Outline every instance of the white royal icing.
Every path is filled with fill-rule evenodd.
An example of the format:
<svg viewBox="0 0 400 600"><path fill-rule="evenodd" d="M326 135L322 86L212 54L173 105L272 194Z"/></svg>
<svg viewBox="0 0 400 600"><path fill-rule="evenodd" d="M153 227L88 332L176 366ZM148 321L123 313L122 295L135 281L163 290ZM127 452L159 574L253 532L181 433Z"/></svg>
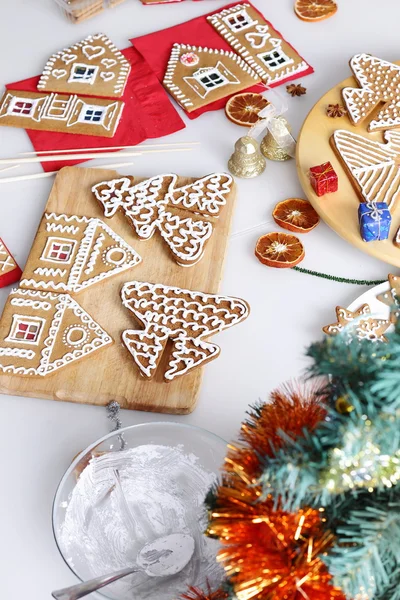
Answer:
<svg viewBox="0 0 400 600"><path fill-rule="evenodd" d="M257 20L251 18L247 11L253 9L247 2L223 10L206 18L217 31L229 44L248 64L266 84L276 83L307 70L309 66L299 55L294 59L289 57L280 47L285 40L281 38L271 38L267 22L259 23L262 19L261 15ZM239 14L245 16L245 20L235 26L230 24L229 19ZM267 56L277 51L282 62L275 65L274 61ZM245 37L246 45L241 41L239 34L244 28L246 32ZM264 52L256 54L252 51L262 49L267 45ZM274 35L279 35L276 31Z"/></svg>
<svg viewBox="0 0 400 600"><path fill-rule="evenodd" d="M0 274L13 269L17 266L16 265L9 253L0 239Z"/></svg>
<svg viewBox="0 0 400 600"><path fill-rule="evenodd" d="M168 339L173 340L173 350L164 376L166 380L171 381L217 356L220 350L218 346L205 341L204 339L239 323L249 316L249 307L246 302L238 298L203 293L164 285L133 281L124 285L121 292L122 302L144 326L144 330L125 330L122 336L124 343L143 374L147 377L153 377Z"/></svg>
<svg viewBox="0 0 400 600"><path fill-rule="evenodd" d="M46 213L44 217L44 223L38 231L53 232L64 232L70 234L72 227L75 232L76 238L66 237L38 236L36 244L42 244L40 258L42 262L41 266L34 269L32 276L22 279L20 284L22 288L42 289L49 291L78 292L104 279L136 266L141 262L141 258L136 251L100 219L74 216L52 213ZM54 259L49 256L55 244L61 246L65 244L71 248L70 253L65 259ZM123 260L106 262L100 258L101 252L107 252L110 248L122 254ZM47 267L46 262L57 266ZM109 237L113 242L110 247Z"/></svg>
<svg viewBox="0 0 400 600"><path fill-rule="evenodd" d="M357 124L367 118L380 102L385 102L384 106L371 121L368 126L369 131L400 126L400 66L394 64L364 53L360 53L352 58L350 65L361 88L344 88L342 92L343 98L352 121Z"/></svg>
<svg viewBox="0 0 400 600"><path fill-rule="evenodd" d="M229 174L215 173L183 186L177 186L177 176L173 174L159 175L134 185L129 178L122 178L100 183L93 187L92 191L103 207L105 216L109 217L114 215L118 209L122 209L130 223L140 238L148 239L158 230L170 249L178 263L183 266L192 266L200 260L204 252L205 244L212 234L214 226L211 222L203 220L207 217L218 217L222 208L226 205L227 197L233 186L233 179ZM174 214L169 210L171 207L203 216L202 220L179 214ZM165 194L161 191L167 187Z"/></svg>
<svg viewBox="0 0 400 600"><path fill-rule="evenodd" d="M39 291L19 289L11 292L9 300L11 306L18 306L19 312L12 315L11 329L6 337L0 341L0 370L6 373L12 373L20 375L36 375L45 376L75 361L85 357L97 350L112 343L112 339L69 294L57 294ZM34 323L40 325L40 334L34 342L13 339L12 333L18 320ZM82 331L81 339L74 343L71 337L72 329ZM75 324L65 327L64 322L71 322L71 312ZM65 347L65 353L60 355L60 344ZM29 366L25 364L24 360L35 362Z"/></svg>
<svg viewBox="0 0 400 600"><path fill-rule="evenodd" d="M385 202L392 212L400 195L400 172L396 162L400 154L400 132L393 131L385 132L384 137L386 143L377 142L346 130L336 130L333 136L334 143L337 150L352 176L356 181L365 202Z"/></svg>

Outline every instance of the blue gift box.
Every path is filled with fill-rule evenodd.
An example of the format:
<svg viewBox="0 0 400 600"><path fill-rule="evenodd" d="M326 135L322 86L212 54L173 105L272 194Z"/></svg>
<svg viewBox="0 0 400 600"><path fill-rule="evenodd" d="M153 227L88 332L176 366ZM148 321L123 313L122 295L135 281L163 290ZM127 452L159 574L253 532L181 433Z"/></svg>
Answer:
<svg viewBox="0 0 400 600"><path fill-rule="evenodd" d="M361 238L366 242L382 240L388 239L391 222L391 216L387 204L384 202L365 202L367 203L360 203L358 212Z"/></svg>

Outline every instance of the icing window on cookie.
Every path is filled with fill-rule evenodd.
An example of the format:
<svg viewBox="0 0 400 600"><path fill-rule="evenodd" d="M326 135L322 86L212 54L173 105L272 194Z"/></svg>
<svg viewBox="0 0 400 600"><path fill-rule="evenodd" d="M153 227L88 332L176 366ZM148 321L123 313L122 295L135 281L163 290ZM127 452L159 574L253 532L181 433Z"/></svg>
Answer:
<svg viewBox="0 0 400 600"><path fill-rule="evenodd" d="M67 328L64 333L63 338L63 342L67 345L71 347L80 347L85 344L89 337L89 332L87 328L83 326L79 325L72 325Z"/></svg>
<svg viewBox="0 0 400 600"><path fill-rule="evenodd" d="M209 90L229 84L229 80L216 68L202 69L192 75L202 86L205 90Z"/></svg>
<svg viewBox="0 0 400 600"><path fill-rule="evenodd" d="M257 23L257 21L253 20L250 16L245 9L243 9L235 13L227 16L222 19L228 27L233 31L236 32L250 27Z"/></svg>
<svg viewBox="0 0 400 600"><path fill-rule="evenodd" d="M46 118L58 119L62 119L66 118L71 107L71 99L73 102L73 97L66 100L62 100L54 99L48 109L46 113Z"/></svg>
<svg viewBox="0 0 400 600"><path fill-rule="evenodd" d="M16 315L14 315L10 332L5 341L27 344L38 344L43 326L46 320L38 317L27 317Z"/></svg>
<svg viewBox="0 0 400 600"><path fill-rule="evenodd" d="M38 101L25 98L14 97L11 101L7 113L13 115L23 117L32 117L36 107Z"/></svg>
<svg viewBox="0 0 400 600"><path fill-rule="evenodd" d="M258 56L265 64L271 71L274 71L292 63L293 63L293 59L289 57L280 49L275 49L268 52L258 54Z"/></svg>
<svg viewBox="0 0 400 600"><path fill-rule="evenodd" d="M75 241L61 238L50 238L47 242L46 246L42 255L41 259L49 262L64 263L70 263L72 258L73 253L76 243Z"/></svg>
<svg viewBox="0 0 400 600"><path fill-rule="evenodd" d="M95 82L96 78L99 68L98 66L87 65L79 63L73 65L70 76L68 82L79 82L88 84L92 84Z"/></svg>
<svg viewBox="0 0 400 600"><path fill-rule="evenodd" d="M84 105L78 119L82 123L89 123L102 124L104 120L107 111L107 107L104 107L92 105Z"/></svg>

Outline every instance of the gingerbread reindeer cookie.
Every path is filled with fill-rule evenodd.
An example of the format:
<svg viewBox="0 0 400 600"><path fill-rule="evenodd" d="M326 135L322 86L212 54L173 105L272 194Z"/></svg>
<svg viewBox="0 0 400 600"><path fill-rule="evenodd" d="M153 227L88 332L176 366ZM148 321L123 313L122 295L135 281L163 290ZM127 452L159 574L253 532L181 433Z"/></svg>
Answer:
<svg viewBox="0 0 400 600"><path fill-rule="evenodd" d="M370 55L362 53L354 56L350 62L350 66L358 83L360 88L347 87L342 90L343 99L350 119L354 125L358 125L370 117L380 103L382 107L369 123L368 131L382 130L400 126L400 66Z"/></svg>
<svg viewBox="0 0 400 600"><path fill-rule="evenodd" d="M123 305L130 310L143 325L145 329L125 330L122 335L123 341L143 376L150 379L155 375L168 340L172 340L173 347L164 376L165 381L171 381L216 358L220 352L220 347L205 340L209 337L239 323L248 317L250 309L248 304L241 299L187 290L160 284L154 284L134 281L124 285L121 294Z"/></svg>
<svg viewBox="0 0 400 600"><path fill-rule="evenodd" d="M161 235L176 262L183 266L191 266L197 263L203 256L206 244L214 230L215 222L234 188L233 178L227 173L215 173L193 181L183 186L178 186L178 177L173 174L158 175L136 184L129 178L125 177L107 182L101 182L92 188L93 193L102 206L106 217L111 217L119 210L123 211L134 231L142 240L150 239L157 230Z"/></svg>

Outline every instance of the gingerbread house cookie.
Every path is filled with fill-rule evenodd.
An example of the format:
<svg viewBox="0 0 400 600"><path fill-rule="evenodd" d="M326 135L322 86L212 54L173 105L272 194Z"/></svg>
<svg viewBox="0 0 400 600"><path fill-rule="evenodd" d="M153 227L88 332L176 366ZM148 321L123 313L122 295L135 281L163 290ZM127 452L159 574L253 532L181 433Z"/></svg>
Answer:
<svg viewBox="0 0 400 600"><path fill-rule="evenodd" d="M302 58L262 16L250 4L242 3L226 9L207 17L209 22L230 45L250 66L267 85L291 78L295 75L299 75L309 70L309 66Z"/></svg>
<svg viewBox="0 0 400 600"><path fill-rule="evenodd" d="M362 202L385 202L392 213L400 196L400 172L398 166L400 151L400 132L392 131L385 132L384 137L386 143L381 143L346 130L336 130L331 139L331 144L343 163L351 179L352 183Z"/></svg>
<svg viewBox="0 0 400 600"><path fill-rule="evenodd" d="M260 81L259 77L252 68L234 52L186 45L175 43L172 49L163 83L166 88L179 104L189 112L193 111L220 99L239 92L252 86Z"/></svg>
<svg viewBox="0 0 400 600"><path fill-rule="evenodd" d="M336 312L337 322L331 324L322 328L325 334L335 336L344 332L354 336L360 340L366 340L374 342L386 342L387 340L384 334L391 325L390 321L383 319L377 319L370 316L370 308L368 304L364 304L354 312L342 307L336 307Z"/></svg>
<svg viewBox="0 0 400 600"><path fill-rule="evenodd" d="M123 341L143 376L150 379L155 375L168 340L172 340L173 346L164 375L165 381L171 381L216 358L220 352L220 348L205 339L239 323L247 318L250 310L248 304L241 299L181 289L164 285L139 282L134 281L124 285L121 294L123 305L130 310L143 325L145 329L125 330L122 335Z"/></svg>
<svg viewBox="0 0 400 600"><path fill-rule="evenodd" d="M113 98L122 96L130 71L130 64L105 34L97 34L86 38L80 42L62 50L49 58L37 87L40 91L55 92Z"/></svg>
<svg viewBox="0 0 400 600"><path fill-rule="evenodd" d="M349 63L360 88L347 87L342 90L342 94L350 119L354 125L358 125L370 117L380 103L384 105L368 124L368 131L382 130L400 126L400 66L370 55L362 53L354 56Z"/></svg>
<svg viewBox="0 0 400 600"><path fill-rule="evenodd" d="M22 272L15 260L4 243L0 237L0 288L10 285L17 282L21 278Z"/></svg>
<svg viewBox="0 0 400 600"><path fill-rule="evenodd" d="M108 226L99 219L74 216L69 216L62 214L46 213L41 222L20 284L21 288L27 288L44 291L77 293L96 283L135 266L141 261L140 255Z"/></svg>
<svg viewBox="0 0 400 600"><path fill-rule="evenodd" d="M0 126L8 126L20 128L107 137L113 137L119 123L125 103L117 100L108 100L100 98L87 98L74 95L69 96L53 93L49 94L16 90L7 90L0 101Z"/></svg>
<svg viewBox="0 0 400 600"><path fill-rule="evenodd" d="M214 222L225 205L234 187L233 179L229 174L215 173L182 186L178 186L178 177L173 174L158 175L137 184L132 183L131 179L125 177L107 182L101 182L92 188L95 197L102 204L105 216L112 217L118 210L122 210L136 233L141 239L150 239L157 230L165 241L177 263L184 266L192 266L202 258L206 243L213 233Z"/></svg>
<svg viewBox="0 0 400 600"><path fill-rule="evenodd" d="M57 370L85 357L102 348L111 344L113 340L70 295L20 289L11 291L0 324L0 371L20 375L35 376L46 376Z"/></svg>

